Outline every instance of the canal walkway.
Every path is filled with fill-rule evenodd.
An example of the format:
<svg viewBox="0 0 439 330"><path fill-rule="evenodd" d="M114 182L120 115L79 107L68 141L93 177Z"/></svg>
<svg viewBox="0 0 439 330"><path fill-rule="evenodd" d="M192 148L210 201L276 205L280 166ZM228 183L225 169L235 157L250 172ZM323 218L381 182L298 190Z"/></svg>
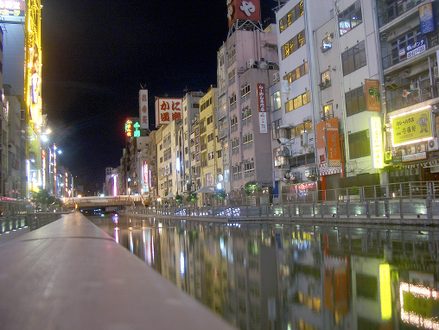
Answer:
<svg viewBox="0 0 439 330"><path fill-rule="evenodd" d="M2 329L76 329L184 329L232 329L228 324L199 303L173 285L126 250L79 212L63 215L61 219L2 244L0 252L0 323Z"/></svg>

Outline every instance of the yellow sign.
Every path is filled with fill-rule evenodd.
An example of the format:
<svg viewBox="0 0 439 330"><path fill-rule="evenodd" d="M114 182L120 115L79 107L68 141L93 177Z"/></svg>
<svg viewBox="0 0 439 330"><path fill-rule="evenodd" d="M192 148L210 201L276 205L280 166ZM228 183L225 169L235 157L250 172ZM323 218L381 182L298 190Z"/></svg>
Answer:
<svg viewBox="0 0 439 330"><path fill-rule="evenodd" d="M392 137L392 141L393 147L404 145L417 142L423 140L427 140L433 137L432 126L431 113L429 109L415 112L404 115L399 116L391 117L391 124L393 132Z"/></svg>

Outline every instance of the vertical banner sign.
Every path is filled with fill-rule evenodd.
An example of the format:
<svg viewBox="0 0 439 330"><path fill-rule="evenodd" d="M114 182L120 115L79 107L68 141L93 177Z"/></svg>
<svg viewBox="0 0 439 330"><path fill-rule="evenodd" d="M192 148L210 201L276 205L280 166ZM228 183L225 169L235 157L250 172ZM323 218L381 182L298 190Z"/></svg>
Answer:
<svg viewBox="0 0 439 330"><path fill-rule="evenodd" d="M370 117L370 136L371 142L370 140L372 155L373 168L380 169L384 167L384 154L382 134L381 117Z"/></svg>
<svg viewBox="0 0 439 330"><path fill-rule="evenodd" d="M434 18L433 14L432 3L427 3L425 4L420 6L419 9L420 29L422 34L424 34L435 31L434 30Z"/></svg>
<svg viewBox="0 0 439 330"><path fill-rule="evenodd" d="M266 106L265 85L261 83L257 83L257 97L258 107L259 123L260 133L264 133L264 134L268 133L267 116Z"/></svg>
<svg viewBox="0 0 439 330"><path fill-rule="evenodd" d="M133 136L133 122L131 120L127 120L125 123L124 130L127 137L129 138Z"/></svg>
<svg viewBox="0 0 439 330"><path fill-rule="evenodd" d="M143 129L148 129L149 127L148 103L148 90L144 89L143 89L139 91L139 108L140 128Z"/></svg>
<svg viewBox="0 0 439 330"><path fill-rule="evenodd" d="M365 101L367 111L372 111L379 112L381 111L381 107L379 85L379 81L377 80L365 79L364 89Z"/></svg>
<svg viewBox="0 0 439 330"><path fill-rule="evenodd" d="M243 21L248 20L255 22L259 22L261 19L260 0L226 0L227 7L227 11L228 23L229 29L238 19Z"/></svg>
<svg viewBox="0 0 439 330"><path fill-rule="evenodd" d="M143 163L142 170L142 174L143 182L144 192L149 192L149 170L148 166L147 161L144 160Z"/></svg>
<svg viewBox="0 0 439 330"><path fill-rule="evenodd" d="M167 124L175 120L181 120L182 116L182 98L164 98L156 97L155 101L156 123L156 127Z"/></svg>
<svg viewBox="0 0 439 330"><path fill-rule="evenodd" d="M319 167L321 175L327 175L340 172L341 168L341 153L338 118L331 118L331 119L317 123L316 128L316 148ZM328 169L334 167L338 169Z"/></svg>

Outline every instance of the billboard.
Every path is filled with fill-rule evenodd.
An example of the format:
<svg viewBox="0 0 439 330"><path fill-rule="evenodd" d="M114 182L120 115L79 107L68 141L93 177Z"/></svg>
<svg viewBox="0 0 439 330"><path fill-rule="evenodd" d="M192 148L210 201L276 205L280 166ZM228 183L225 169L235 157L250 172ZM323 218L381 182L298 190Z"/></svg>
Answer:
<svg viewBox="0 0 439 330"><path fill-rule="evenodd" d="M175 120L181 120L182 116L182 98L166 98L156 97L155 100L156 125L156 127L167 124Z"/></svg>
<svg viewBox="0 0 439 330"><path fill-rule="evenodd" d="M264 134L268 133L267 114L266 104L265 85L261 83L257 83L257 101L258 107L259 125L259 129L260 133L264 133Z"/></svg>
<svg viewBox="0 0 439 330"><path fill-rule="evenodd" d="M142 88L139 92L139 108L140 128L143 129L148 129L149 127L148 103L148 90Z"/></svg>
<svg viewBox="0 0 439 330"><path fill-rule="evenodd" d="M316 128L316 143L317 161L320 170L320 174L323 175L333 174L341 171L341 152L339 130L339 123L337 118L333 118L317 123ZM328 168L338 167L338 171L333 171Z"/></svg>
<svg viewBox="0 0 439 330"><path fill-rule="evenodd" d="M25 8L26 8L24 0L0 0L0 18L2 18L2 21L7 21L14 18L24 18L25 14Z"/></svg>
<svg viewBox="0 0 439 330"><path fill-rule="evenodd" d="M365 103L367 111L371 111L380 112L381 110L380 90L379 81L377 80L365 79L364 90L365 99Z"/></svg>
<svg viewBox="0 0 439 330"><path fill-rule="evenodd" d="M412 112L404 114L399 114L394 116L390 116L392 131L392 146L396 147L413 143L429 140L433 138L432 121L430 107L426 108L422 108Z"/></svg>
<svg viewBox="0 0 439 330"><path fill-rule="evenodd" d="M420 6L419 9L419 13L420 29L422 34L426 34L435 30L435 26L432 3L431 2Z"/></svg>
<svg viewBox="0 0 439 330"><path fill-rule="evenodd" d="M228 23L229 28L238 20L244 20L242 21L249 20L255 22L260 22L261 18L260 0L226 0L227 7L227 11Z"/></svg>

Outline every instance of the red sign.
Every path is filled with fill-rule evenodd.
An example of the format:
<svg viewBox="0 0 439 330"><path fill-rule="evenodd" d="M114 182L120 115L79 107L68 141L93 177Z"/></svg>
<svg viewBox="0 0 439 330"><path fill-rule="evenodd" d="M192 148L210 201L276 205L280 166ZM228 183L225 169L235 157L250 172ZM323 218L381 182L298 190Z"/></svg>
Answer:
<svg viewBox="0 0 439 330"><path fill-rule="evenodd" d="M161 125L167 124L175 120L181 120L182 116L182 99L178 98L160 98L156 97L155 105L156 115L156 125L157 127Z"/></svg>
<svg viewBox="0 0 439 330"><path fill-rule="evenodd" d="M260 0L226 0L227 6L227 12L228 22L229 28L238 20L244 21L249 20L255 22L259 22L261 19Z"/></svg>
<svg viewBox="0 0 439 330"><path fill-rule="evenodd" d="M341 152L339 132L339 124L337 118L332 118L325 121L320 121L316 126L316 145L318 162L322 175L322 170L329 167L341 167Z"/></svg>

